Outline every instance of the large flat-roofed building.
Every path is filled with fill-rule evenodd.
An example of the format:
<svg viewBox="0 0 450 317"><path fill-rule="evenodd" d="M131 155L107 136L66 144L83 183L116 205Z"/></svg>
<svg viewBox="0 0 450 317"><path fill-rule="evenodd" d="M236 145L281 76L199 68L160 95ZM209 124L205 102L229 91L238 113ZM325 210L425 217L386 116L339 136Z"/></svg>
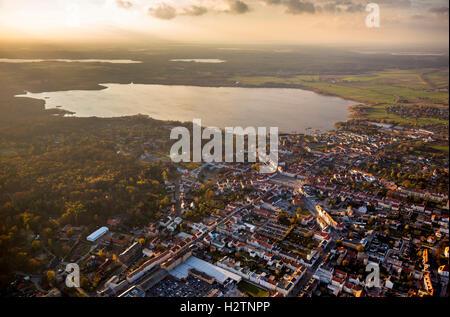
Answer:
<svg viewBox="0 0 450 317"><path fill-rule="evenodd" d="M180 264L170 271L171 275L178 279L185 279L193 268L195 271L204 273L214 279L219 283L223 284L229 279L239 282L242 278L238 275L234 273L228 271L215 265L195 257L192 256L184 262Z"/></svg>
<svg viewBox="0 0 450 317"><path fill-rule="evenodd" d="M94 242L99 238L108 232L110 230L106 227L102 227L100 228L91 234L85 239L90 242Z"/></svg>

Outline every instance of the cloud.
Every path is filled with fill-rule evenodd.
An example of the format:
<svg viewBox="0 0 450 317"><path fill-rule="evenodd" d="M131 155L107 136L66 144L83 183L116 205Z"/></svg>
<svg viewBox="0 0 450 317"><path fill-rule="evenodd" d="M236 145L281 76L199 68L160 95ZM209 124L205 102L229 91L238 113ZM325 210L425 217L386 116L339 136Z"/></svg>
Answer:
<svg viewBox="0 0 450 317"><path fill-rule="evenodd" d="M129 1L123 0L116 0L116 5L120 8L127 9L131 9L129 8L133 7L133 3Z"/></svg>
<svg viewBox="0 0 450 317"><path fill-rule="evenodd" d="M347 6L346 11L352 13L365 11L365 6L363 4L359 3L351 3Z"/></svg>
<svg viewBox="0 0 450 317"><path fill-rule="evenodd" d="M287 0L283 2L286 7L286 13L291 14L311 13L315 13L316 12L316 8L314 4L310 2L304 2L300 0Z"/></svg>
<svg viewBox="0 0 450 317"><path fill-rule="evenodd" d="M362 0L259 0L268 5L278 5L284 7L286 13L295 15L300 14L307 13L311 14L322 13L338 13L347 12L351 13L364 11L366 2L362 2Z"/></svg>
<svg viewBox="0 0 450 317"><path fill-rule="evenodd" d="M281 0L262 0L262 2L263 2L270 5L279 4L283 3L282 2Z"/></svg>
<svg viewBox="0 0 450 317"><path fill-rule="evenodd" d="M170 20L175 18L179 15L190 16L201 16L206 14L209 12L223 13L234 14L244 14L250 11L250 7L242 0L223 0L218 2L222 4L222 7L217 5L218 1L214 0L209 2L203 1L194 1L188 6L177 6L177 8L169 4L163 2L159 4L148 9L148 13L153 17L166 20Z"/></svg>
<svg viewBox="0 0 450 317"><path fill-rule="evenodd" d="M323 1L319 3L321 4L316 4L315 8L316 8L317 12L334 13L346 13L344 12L352 13L361 12L365 11L365 6L363 3L350 1L348 0L338 0L334 1Z"/></svg>
<svg viewBox="0 0 450 317"><path fill-rule="evenodd" d="M229 12L232 13L239 14L243 14L249 12L250 10L249 6L244 2L240 0L228 0L229 6Z"/></svg>
<svg viewBox="0 0 450 317"><path fill-rule="evenodd" d="M449 15L449 7L435 7L428 10L432 13L433 13L437 15Z"/></svg>
<svg viewBox="0 0 450 317"><path fill-rule="evenodd" d="M377 0L372 2L379 4L380 6L385 5L390 7L401 8L411 8L412 6L412 1L410 0Z"/></svg>
<svg viewBox="0 0 450 317"><path fill-rule="evenodd" d="M168 20L174 19L177 15L177 12L175 8L167 4L163 3L153 8L148 8L148 13L152 16L159 19Z"/></svg>
<svg viewBox="0 0 450 317"><path fill-rule="evenodd" d="M280 5L286 8L285 12L289 14L293 14L310 13L315 13L316 11L316 7L314 3L300 0L260 0L264 3L268 5Z"/></svg>
<svg viewBox="0 0 450 317"><path fill-rule="evenodd" d="M250 0L184 0L183 4L176 1L169 1L163 0L158 5L148 9L149 14L156 18L168 20L173 19L178 15L197 17L210 13L243 14L247 13L252 10L248 4ZM313 14L343 14L347 13L351 14L365 12L366 5L373 1L371 0L253 0L260 4L264 4L268 6L278 6L284 9L285 13L290 15ZM432 3L425 0L373 0L382 7L400 10L412 10L411 14L415 13L418 14L425 11L443 16L448 15L448 7L438 7L430 9ZM134 5L131 2L126 0L117 0L117 5L126 9ZM422 6L421 12L418 12L418 6ZM435 6L439 4L434 2Z"/></svg>
<svg viewBox="0 0 450 317"><path fill-rule="evenodd" d="M425 20L427 17L425 15L419 14L415 14L410 17L414 20Z"/></svg>
<svg viewBox="0 0 450 317"><path fill-rule="evenodd" d="M209 11L208 10L206 7L202 6L192 5L191 7L185 8L182 14L184 15L193 16L200 16L205 14Z"/></svg>
<svg viewBox="0 0 450 317"><path fill-rule="evenodd" d="M317 11L323 11L329 13L336 13L341 12L340 6L339 8L336 4L337 3L327 3L317 9L319 10Z"/></svg>

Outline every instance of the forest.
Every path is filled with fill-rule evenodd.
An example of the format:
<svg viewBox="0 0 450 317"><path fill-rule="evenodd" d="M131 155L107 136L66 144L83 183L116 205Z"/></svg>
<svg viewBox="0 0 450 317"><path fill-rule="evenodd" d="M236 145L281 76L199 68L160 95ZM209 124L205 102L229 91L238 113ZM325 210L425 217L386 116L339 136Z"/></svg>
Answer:
<svg viewBox="0 0 450 317"><path fill-rule="evenodd" d="M37 272L49 264L43 258L46 253L62 257L66 252L56 239L59 230L66 225L84 226L87 234L112 217L121 217L124 228L132 228L136 225L148 224L160 216L160 211L170 203L165 187L164 182L175 177L175 168L168 159L145 163L139 159L141 152L168 153L169 144L164 144L164 140L168 140L169 131L164 123L142 116L107 119L89 118L85 119L48 116L43 116L20 126L14 122L2 123L0 132L0 288L11 279L13 272Z"/></svg>

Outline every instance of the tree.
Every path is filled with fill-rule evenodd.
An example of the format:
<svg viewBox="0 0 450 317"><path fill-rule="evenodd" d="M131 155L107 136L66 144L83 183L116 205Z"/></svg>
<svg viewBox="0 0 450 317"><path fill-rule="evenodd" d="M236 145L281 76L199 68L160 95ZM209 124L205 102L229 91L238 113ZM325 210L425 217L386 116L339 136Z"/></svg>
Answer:
<svg viewBox="0 0 450 317"><path fill-rule="evenodd" d="M52 283L54 281L55 277L55 272L51 270L48 270L46 274L48 283Z"/></svg>
<svg viewBox="0 0 450 317"><path fill-rule="evenodd" d="M36 250L41 246L41 242L38 240L34 240L31 245L32 247L32 249Z"/></svg>
<svg viewBox="0 0 450 317"><path fill-rule="evenodd" d="M84 213L86 212L86 208L83 204L79 202L71 203L67 202L69 203L66 203L66 213L63 215L63 219L70 219L75 222L75 224L79 225L79 220L80 214Z"/></svg>
<svg viewBox="0 0 450 317"><path fill-rule="evenodd" d="M87 291L91 291L91 287L92 287L90 282L89 281L86 277L81 277L80 284L81 288L82 288Z"/></svg>
<svg viewBox="0 0 450 317"><path fill-rule="evenodd" d="M42 265L42 264L39 260L35 258L31 258L28 262L29 267L32 272L36 272Z"/></svg>

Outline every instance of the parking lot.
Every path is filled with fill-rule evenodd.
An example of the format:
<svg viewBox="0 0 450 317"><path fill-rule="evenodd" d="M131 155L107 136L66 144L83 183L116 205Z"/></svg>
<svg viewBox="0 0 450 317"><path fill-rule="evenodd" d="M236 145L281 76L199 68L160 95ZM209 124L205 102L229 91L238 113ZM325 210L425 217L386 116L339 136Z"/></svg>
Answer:
<svg viewBox="0 0 450 317"><path fill-rule="evenodd" d="M182 281L178 280L171 276L169 276L159 283L152 288L147 291L146 296L149 297L202 297L207 295L212 290L216 288L214 284L211 285L199 279L193 277L189 275L186 280Z"/></svg>

